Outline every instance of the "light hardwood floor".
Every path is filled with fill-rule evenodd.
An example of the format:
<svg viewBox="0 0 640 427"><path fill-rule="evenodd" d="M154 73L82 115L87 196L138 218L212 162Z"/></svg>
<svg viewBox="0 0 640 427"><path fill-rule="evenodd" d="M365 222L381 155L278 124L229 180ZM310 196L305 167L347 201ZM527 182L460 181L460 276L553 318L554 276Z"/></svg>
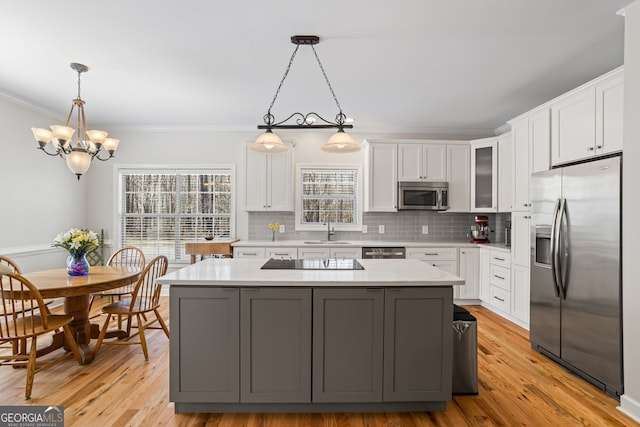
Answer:
<svg viewBox="0 0 640 427"><path fill-rule="evenodd" d="M70 357L49 369L36 374L32 400L26 402L23 397L25 377L24 370L0 367L0 405L65 405L65 426L166 426L259 427L317 426L332 427L387 426L391 427L448 426L640 426L616 409L618 402L584 381L574 376L530 348L527 331L483 308L469 307L478 320L479 395L475 396L455 396L444 412L422 413L334 414L174 414L173 404L169 402L169 347L167 339L160 330L148 332L149 361L145 363L140 346L109 346L103 349L92 364L81 367ZM168 321L168 298L163 298L162 314Z"/></svg>

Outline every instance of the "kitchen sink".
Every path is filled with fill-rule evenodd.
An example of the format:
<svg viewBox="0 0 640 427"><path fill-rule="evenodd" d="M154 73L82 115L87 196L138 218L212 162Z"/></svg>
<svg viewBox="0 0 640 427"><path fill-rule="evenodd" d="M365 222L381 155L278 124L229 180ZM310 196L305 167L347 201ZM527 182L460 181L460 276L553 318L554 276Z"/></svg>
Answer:
<svg viewBox="0 0 640 427"><path fill-rule="evenodd" d="M337 245L344 244L349 244L352 242L346 241L337 241L321 240L318 240L314 241L305 241L302 243L307 244L339 244Z"/></svg>

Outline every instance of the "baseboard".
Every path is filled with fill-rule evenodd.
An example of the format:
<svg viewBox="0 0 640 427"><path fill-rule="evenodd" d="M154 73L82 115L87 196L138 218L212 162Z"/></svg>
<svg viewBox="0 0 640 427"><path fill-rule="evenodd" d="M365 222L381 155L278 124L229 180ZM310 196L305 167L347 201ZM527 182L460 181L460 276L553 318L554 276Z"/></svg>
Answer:
<svg viewBox="0 0 640 427"><path fill-rule="evenodd" d="M620 406L617 407L617 409L631 418L640 423L640 402L637 401L625 394L620 396Z"/></svg>
<svg viewBox="0 0 640 427"><path fill-rule="evenodd" d="M481 306L499 315L509 321L529 331L529 324L506 313L501 311L485 301L481 301Z"/></svg>

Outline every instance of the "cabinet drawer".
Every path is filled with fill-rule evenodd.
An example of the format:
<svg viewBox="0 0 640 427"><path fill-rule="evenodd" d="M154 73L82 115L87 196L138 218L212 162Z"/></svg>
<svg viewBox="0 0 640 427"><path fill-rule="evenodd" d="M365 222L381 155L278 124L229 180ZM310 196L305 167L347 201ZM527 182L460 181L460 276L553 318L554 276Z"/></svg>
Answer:
<svg viewBox="0 0 640 427"><path fill-rule="evenodd" d="M330 258L341 259L355 259L362 258L362 248L330 248Z"/></svg>
<svg viewBox="0 0 640 427"><path fill-rule="evenodd" d="M297 259L297 248L265 248L265 254L266 254L265 258L282 259Z"/></svg>
<svg viewBox="0 0 640 427"><path fill-rule="evenodd" d="M500 251L491 251L491 259L490 261L492 265L494 265L506 268L510 268L510 253L508 253Z"/></svg>
<svg viewBox="0 0 640 427"><path fill-rule="evenodd" d="M298 248L298 253L297 255L299 259L328 259L331 257L331 253L330 248Z"/></svg>
<svg viewBox="0 0 640 427"><path fill-rule="evenodd" d="M458 248L433 248L425 247L421 248L417 247L418 248L406 248L406 258L420 259L423 260L457 260L458 254Z"/></svg>
<svg viewBox="0 0 640 427"><path fill-rule="evenodd" d="M492 286L496 286L508 292L511 290L511 282L510 278L511 274L510 269L493 265L491 265L490 270L490 283Z"/></svg>
<svg viewBox="0 0 640 427"><path fill-rule="evenodd" d="M493 306L504 312L508 314L510 313L510 293L502 289L492 285L490 288L490 299L489 303Z"/></svg>
<svg viewBox="0 0 640 427"><path fill-rule="evenodd" d="M265 247L260 247L258 248L234 248L234 258L265 258Z"/></svg>

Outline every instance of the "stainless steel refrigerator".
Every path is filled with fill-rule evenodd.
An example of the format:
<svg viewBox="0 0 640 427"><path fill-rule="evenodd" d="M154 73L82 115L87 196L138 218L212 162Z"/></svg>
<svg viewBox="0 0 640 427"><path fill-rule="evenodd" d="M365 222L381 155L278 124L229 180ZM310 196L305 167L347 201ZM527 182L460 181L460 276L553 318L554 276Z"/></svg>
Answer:
<svg viewBox="0 0 640 427"><path fill-rule="evenodd" d="M532 175L531 190L531 222L532 228L531 275L530 338L532 347L556 361L618 399L623 390L622 354L621 267L621 182L622 156L603 159L550 170Z"/></svg>

